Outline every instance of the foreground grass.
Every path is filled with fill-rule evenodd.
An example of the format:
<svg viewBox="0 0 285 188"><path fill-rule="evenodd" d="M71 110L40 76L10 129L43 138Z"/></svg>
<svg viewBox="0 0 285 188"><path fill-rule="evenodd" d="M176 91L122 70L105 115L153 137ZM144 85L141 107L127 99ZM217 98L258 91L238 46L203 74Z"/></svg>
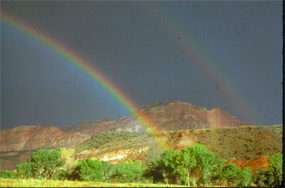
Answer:
<svg viewBox="0 0 285 188"><path fill-rule="evenodd" d="M25 179L6 179L0 178L0 187L178 187L176 186L185 187L180 185L162 184L141 183L109 183L95 182L79 181L59 180L53 180Z"/></svg>

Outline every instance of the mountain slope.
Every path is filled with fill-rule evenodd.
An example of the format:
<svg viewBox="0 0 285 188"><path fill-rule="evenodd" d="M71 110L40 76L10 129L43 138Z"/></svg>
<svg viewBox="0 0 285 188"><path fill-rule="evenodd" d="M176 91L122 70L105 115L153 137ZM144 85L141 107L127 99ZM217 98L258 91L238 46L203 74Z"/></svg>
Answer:
<svg viewBox="0 0 285 188"><path fill-rule="evenodd" d="M282 151L283 145L282 139L283 133L283 125L278 125L276 126L249 126L231 127L200 129L195 129L171 131L158 131L151 134L147 133L123 132L106 132L96 133L90 138L75 147L76 151L74 156L74 160L85 158L89 157L89 158L107 161L114 163L131 159L134 160L140 159L145 163L159 156L163 150L157 142L158 140L166 144L169 148L178 149L190 146L196 143L200 143L206 146L208 150L213 152L220 157L226 160L233 158L237 160L245 160L254 159L267 154L271 154ZM26 159L32 151L15 151L11 152L0 152L1 162L0 169L15 169L15 165L26 160Z"/></svg>
<svg viewBox="0 0 285 188"><path fill-rule="evenodd" d="M283 127L281 125L277 126L244 126L244 124L228 113L218 108L208 109L190 104L177 101L168 101L170 102L156 103L144 107L136 112L139 116L144 118L151 127L145 127L136 121L134 117L130 115L117 118L112 118L108 117L95 121L88 121L82 122L74 126L68 126L62 129L57 127L31 126L20 126L9 129L3 129L0 133L1 140L0 145L0 169L15 169L15 165L26 160L30 153L38 149L64 148L76 148L75 159L89 157L102 160L110 161L115 163L123 160L134 159L141 159L146 162L159 156L163 149L160 147L161 143L165 144L170 148L179 149L195 143L200 143L205 145L212 151L224 159L229 159L234 156L239 160L245 160L255 158L272 152L281 151Z"/></svg>
<svg viewBox="0 0 285 188"><path fill-rule="evenodd" d="M35 126L20 126L9 129L1 130L1 136L0 151L13 151L30 150L44 148L51 148L72 147L80 143L89 138L94 134L99 132L110 131L145 132L145 127L136 121L136 119L130 115L114 119L108 118L91 122L86 121L74 126L71 126L60 129L57 127L43 127L39 125ZM216 108L210 110L187 103L183 103L178 101L168 101L170 102L156 103L147 106L137 111L137 114L145 119L153 127L148 127L149 131L174 130L202 128L229 127L239 126L244 124L228 113Z"/></svg>
<svg viewBox="0 0 285 188"><path fill-rule="evenodd" d="M105 139L106 143L94 146L102 135L103 134L108 135L117 134L119 133L102 133L96 134L91 138L76 147L78 152L75 158L84 158L88 157L100 160L106 160L110 159L111 162L115 162L133 159L141 159L145 161L151 160L159 156L163 150L157 143L157 140L166 144L168 148L179 149L198 143L205 145L208 149L220 157L226 160L233 158L240 160L247 160L257 158L267 154L271 154L282 151L283 144L282 139L283 132L282 125L276 126L250 126L230 127L203 129L195 129L172 131L159 131L152 134L145 134L135 135L137 134L125 132L120 134L121 138L119 139L115 136ZM141 152L135 154L137 150L141 149L144 148ZM116 161L112 160L117 157L121 159ZM274 128L279 128L280 131L275 131ZM124 156L122 156L122 151L125 151Z"/></svg>

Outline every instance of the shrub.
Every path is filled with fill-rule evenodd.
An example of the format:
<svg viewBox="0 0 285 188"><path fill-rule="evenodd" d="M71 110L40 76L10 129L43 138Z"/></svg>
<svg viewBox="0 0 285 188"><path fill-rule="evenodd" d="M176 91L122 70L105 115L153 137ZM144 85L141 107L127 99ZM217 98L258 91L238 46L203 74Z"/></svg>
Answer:
<svg viewBox="0 0 285 188"><path fill-rule="evenodd" d="M29 178L33 177L32 172L31 163L18 163L20 164L16 165L17 171L17 177L22 178Z"/></svg>
<svg viewBox="0 0 285 188"><path fill-rule="evenodd" d="M270 164L267 169L261 169L257 170L253 178L254 183L259 185L260 186L264 186L277 187L281 186L283 179L283 166L282 168L283 160L283 154L280 152L272 155L268 155L268 159Z"/></svg>
<svg viewBox="0 0 285 188"><path fill-rule="evenodd" d="M81 160L80 160L77 165L76 165L72 175L74 177L72 178L88 181L102 181L103 179L102 166L102 162L97 160L93 160L89 158Z"/></svg>
<svg viewBox="0 0 285 188"><path fill-rule="evenodd" d="M103 181L107 182L111 182L112 179L111 179L113 176L115 172L116 166L113 164L108 162L102 161L102 169L103 177Z"/></svg>
<svg viewBox="0 0 285 188"><path fill-rule="evenodd" d="M139 160L133 161L129 160L131 161L126 161L122 163L117 164L114 175L115 180L116 180L120 182L137 182L141 180L142 180L143 171L142 166L142 162Z"/></svg>
<svg viewBox="0 0 285 188"><path fill-rule="evenodd" d="M235 167L237 166L233 163L227 163L229 164L225 165L222 171L221 175L221 179L226 180L227 184L231 186L251 186L252 182L252 178L251 169L252 168L246 167L242 170L241 168Z"/></svg>
<svg viewBox="0 0 285 188"><path fill-rule="evenodd" d="M266 172L267 174L267 170L263 168L259 168L261 169L256 170L254 175L253 176L253 182L258 185L264 187L268 185L267 177Z"/></svg>
<svg viewBox="0 0 285 188"><path fill-rule="evenodd" d="M42 149L32 153L30 157L27 159L27 163L21 163L17 165L17 173L18 177L25 178L31 177L38 178L51 178L56 171L63 165L63 161L61 160L60 159L60 151L58 150L46 150Z"/></svg>
<svg viewBox="0 0 285 188"><path fill-rule="evenodd" d="M16 173L12 171L6 170L1 170L0 173L0 177L5 178L15 178L16 177Z"/></svg>
<svg viewBox="0 0 285 188"><path fill-rule="evenodd" d="M268 169L269 175L269 181L268 179L269 186L271 186L276 187L281 185L283 176L283 154L280 152L277 153L272 155L273 156L268 156L270 165L269 165Z"/></svg>

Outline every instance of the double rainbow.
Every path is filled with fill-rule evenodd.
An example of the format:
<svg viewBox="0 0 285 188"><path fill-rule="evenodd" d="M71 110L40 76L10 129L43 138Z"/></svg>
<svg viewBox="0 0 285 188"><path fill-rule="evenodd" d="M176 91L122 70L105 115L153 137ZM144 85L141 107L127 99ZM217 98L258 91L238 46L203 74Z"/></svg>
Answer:
<svg viewBox="0 0 285 188"><path fill-rule="evenodd" d="M93 65L65 46L57 41L53 38L38 30L33 30L31 26L4 12L1 12L1 20L3 23L8 25L43 45L59 55L65 59L75 67L76 67L93 80L114 99L142 125L152 134L155 126L145 117L137 112L138 107L130 98L113 83L109 80L95 67ZM175 20L171 19L164 11L152 6L147 7L143 2L142 5L150 12L157 21L171 33L176 36L180 36L186 40L181 40L185 50L192 57L196 58L206 73L210 75L220 84L226 88L225 93L229 102L232 102L235 107L239 109L240 112L244 112L244 117L252 121L252 116L249 116L248 109L251 107L247 107L250 103L246 101L238 89L233 87L234 84L231 83L228 78L219 66L219 63L216 63L208 58L206 56L202 51L197 42L190 36L183 31L182 27L176 24ZM166 148L166 145L159 141L157 137L156 139L162 148Z"/></svg>
<svg viewBox="0 0 285 188"><path fill-rule="evenodd" d="M135 120L153 135L154 129L155 126L145 117L137 112L136 109L138 109L137 105L128 97L125 94L125 93L115 86L115 84L111 82L97 69L90 63L68 48L51 37L42 32L37 30L33 30L29 25L10 15L2 11L1 16L1 21L6 24L26 35L38 42L42 45L45 46L65 59L80 70L87 75L92 79L104 90L121 105L127 111L132 115ZM162 149L166 149L168 147L156 137L154 135L154 138L159 145Z"/></svg>

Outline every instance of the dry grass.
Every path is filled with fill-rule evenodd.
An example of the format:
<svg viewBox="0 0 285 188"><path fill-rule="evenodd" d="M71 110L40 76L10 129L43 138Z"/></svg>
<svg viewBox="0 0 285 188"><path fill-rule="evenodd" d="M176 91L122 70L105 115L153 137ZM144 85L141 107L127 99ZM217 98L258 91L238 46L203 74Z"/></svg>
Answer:
<svg viewBox="0 0 285 188"><path fill-rule="evenodd" d="M59 180L52 180L24 179L6 179L0 178L0 187L176 187L180 186L181 187L185 187L180 185L161 184L141 183L111 183L93 182L79 181Z"/></svg>

